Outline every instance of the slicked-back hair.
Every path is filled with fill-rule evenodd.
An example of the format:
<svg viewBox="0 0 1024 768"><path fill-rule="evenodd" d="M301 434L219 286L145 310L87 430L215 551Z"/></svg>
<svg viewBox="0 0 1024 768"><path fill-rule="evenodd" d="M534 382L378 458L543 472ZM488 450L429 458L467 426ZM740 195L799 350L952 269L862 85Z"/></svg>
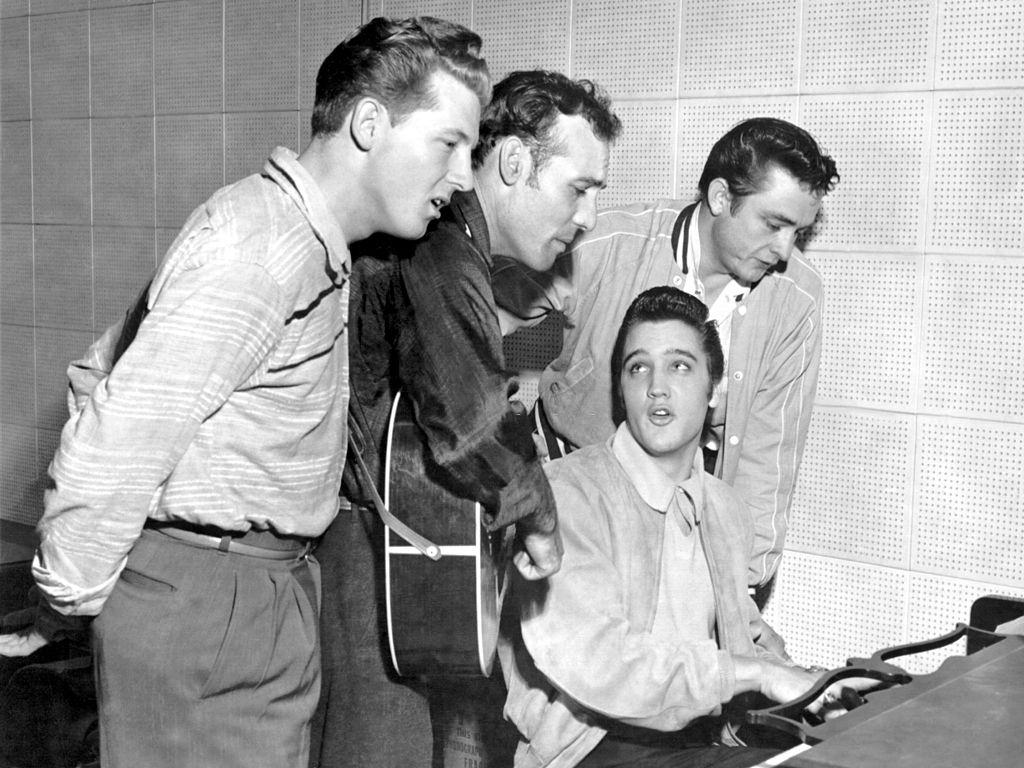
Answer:
<svg viewBox="0 0 1024 768"><path fill-rule="evenodd" d="M740 122L720 138L712 147L698 185L701 200L707 201L709 186L714 179L721 178L727 182L732 196L732 207L734 212L743 198L762 189L766 177L773 166L786 171L813 193L823 196L833 189L839 178L834 160L823 152L813 137L805 130L784 120L767 117L759 117Z"/></svg>
<svg viewBox="0 0 1024 768"><path fill-rule="evenodd" d="M641 324L671 321L679 321L694 329L700 337L702 349L705 354L709 376L709 400L724 373L724 355L716 324L709 319L709 310L699 299L673 286L655 286L639 294L630 305L622 321L612 350L611 367L613 418L615 425L625 420L625 409L620 380L624 360L626 339L630 331Z"/></svg>
<svg viewBox="0 0 1024 768"><path fill-rule="evenodd" d="M567 154L568 149L553 128L560 115L583 116L598 139L607 143L613 142L621 132L621 122L611 109L609 97L600 87L588 80L573 80L560 73L544 70L515 71L494 86L492 99L483 112L479 132L479 141L473 153L473 166L477 169L502 138L517 136L530 148L534 177L551 156Z"/></svg>
<svg viewBox="0 0 1024 768"><path fill-rule="evenodd" d="M312 136L328 135L339 130L358 99L369 95L379 99L389 111L391 123L396 124L413 111L436 107L438 102L432 81L435 72L447 73L467 86L478 97L482 109L490 99L490 80L485 60L480 57L481 38L463 26L447 21L426 16L401 20L379 17L370 21L332 51L321 64L317 76L314 108L311 122Z"/></svg>

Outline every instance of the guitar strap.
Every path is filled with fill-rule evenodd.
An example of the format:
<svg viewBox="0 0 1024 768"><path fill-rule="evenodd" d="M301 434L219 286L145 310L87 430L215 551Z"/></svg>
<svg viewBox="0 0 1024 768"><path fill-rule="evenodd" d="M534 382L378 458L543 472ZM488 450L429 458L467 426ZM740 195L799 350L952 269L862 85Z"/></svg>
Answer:
<svg viewBox="0 0 1024 768"><path fill-rule="evenodd" d="M384 524L426 556L436 561L441 557L440 547L413 530L389 512L382 501L363 459L358 441L353 438L360 433L350 410L348 417L348 451L355 459L355 463L362 475L364 484L370 491L377 512ZM148 291L152 282L150 280L127 311L121 333L114 347L112 364L117 362L133 341L143 320L148 313Z"/></svg>
<svg viewBox="0 0 1024 768"><path fill-rule="evenodd" d="M354 435L361 434L359 428L350 410L348 416L349 437L348 446L349 453L355 460L355 465L362 477L364 487L368 489L376 511L383 523L395 533L414 547L424 555L436 561L441 558L440 547L412 529L392 514L385 505L379 493L363 458L361 449Z"/></svg>

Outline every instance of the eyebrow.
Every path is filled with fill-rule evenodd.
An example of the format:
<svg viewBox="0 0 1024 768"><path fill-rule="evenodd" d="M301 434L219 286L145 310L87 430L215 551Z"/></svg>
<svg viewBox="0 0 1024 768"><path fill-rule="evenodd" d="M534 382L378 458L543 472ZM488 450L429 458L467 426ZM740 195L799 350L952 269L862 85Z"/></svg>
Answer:
<svg viewBox="0 0 1024 768"><path fill-rule="evenodd" d="M698 357L692 352L686 349L674 348L667 351L668 356L679 356L695 363L698 362ZM623 367L635 357L642 354L653 354L643 348L637 348L624 357L623 362Z"/></svg>
<svg viewBox="0 0 1024 768"><path fill-rule="evenodd" d="M579 177L572 184L578 184L582 183L588 187L598 187L600 191L607 187L607 180L602 180L591 177Z"/></svg>

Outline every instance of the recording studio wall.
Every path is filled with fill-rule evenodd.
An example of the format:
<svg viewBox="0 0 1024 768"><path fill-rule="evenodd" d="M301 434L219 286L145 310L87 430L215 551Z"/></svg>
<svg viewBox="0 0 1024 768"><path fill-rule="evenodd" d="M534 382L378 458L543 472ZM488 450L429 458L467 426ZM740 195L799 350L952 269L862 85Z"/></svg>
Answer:
<svg viewBox="0 0 1024 768"><path fill-rule="evenodd" d="M254 171L276 143L299 149L307 138L315 69L326 52L364 18L432 14L468 24L485 38L484 52L497 78L514 69L544 67L595 80L610 90L626 129L614 152L603 206L670 195L690 199L712 141L740 119L760 114L788 118L808 128L837 161L843 180L829 197L806 253L826 282L823 364L814 415L790 523L787 551L766 612L798 661L833 665L888 645L932 637L967 619L971 600L987 592L1024 596L1024 519L1020 471L1024 458L1024 289L1024 6L1016 0L649 0L439 0L432 2L305 0L0 0L0 329L0 518L32 525L40 514L43 479L65 417L65 368L130 302L192 208L222 184ZM509 355L524 372L524 397L537 395L531 374L557 350L558 328L552 324L508 340ZM913 661L922 671L938 659Z"/></svg>

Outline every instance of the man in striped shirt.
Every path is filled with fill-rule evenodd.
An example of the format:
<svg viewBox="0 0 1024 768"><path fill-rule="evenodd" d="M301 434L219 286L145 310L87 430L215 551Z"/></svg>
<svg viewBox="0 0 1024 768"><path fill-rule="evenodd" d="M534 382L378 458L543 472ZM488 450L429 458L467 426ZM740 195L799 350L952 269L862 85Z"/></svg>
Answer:
<svg viewBox="0 0 1024 768"><path fill-rule="evenodd" d="M310 143L300 156L278 147L260 172L222 189L193 212L150 283L138 329L113 326L71 370L71 415L53 463L33 572L45 601L33 629L0 638L0 654L27 654L58 635L67 617L96 617L92 624L100 713L101 761L104 766L306 766L309 747L309 723L321 685L318 640L319 566L309 553L309 541L322 533L336 514L346 444L349 245L376 232L417 239L454 193L472 187L470 156L490 87L477 36L462 27L432 19L393 21L376 18L328 55L318 73ZM135 336L125 350L118 337Z"/></svg>

